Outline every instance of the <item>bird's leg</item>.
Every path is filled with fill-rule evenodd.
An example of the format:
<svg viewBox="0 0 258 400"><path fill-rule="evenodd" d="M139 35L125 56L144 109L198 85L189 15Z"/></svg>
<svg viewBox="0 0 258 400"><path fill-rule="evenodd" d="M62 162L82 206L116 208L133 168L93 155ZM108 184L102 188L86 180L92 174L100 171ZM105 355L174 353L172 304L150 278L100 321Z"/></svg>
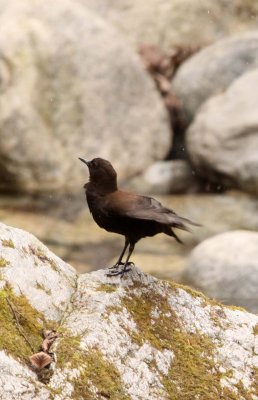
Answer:
<svg viewBox="0 0 258 400"><path fill-rule="evenodd" d="M121 278L127 272L131 270L130 264L129 260L133 252L135 245L136 244L130 244L129 249L128 255L125 262L122 270L120 272L119 270L113 271L109 271L111 272L107 275L110 276L114 276L121 275Z"/></svg>
<svg viewBox="0 0 258 400"><path fill-rule="evenodd" d="M131 270L130 264L129 260L133 252L135 245L136 244L130 244L129 249L128 255L124 264L123 268L121 272L121 276L123 276L125 272L127 272Z"/></svg>
<svg viewBox="0 0 258 400"><path fill-rule="evenodd" d="M124 264L122 263L122 259L129 244L129 241L126 237L125 240L125 244L123 249L116 263L111 267L109 268L111 269L120 267L118 266Z"/></svg>

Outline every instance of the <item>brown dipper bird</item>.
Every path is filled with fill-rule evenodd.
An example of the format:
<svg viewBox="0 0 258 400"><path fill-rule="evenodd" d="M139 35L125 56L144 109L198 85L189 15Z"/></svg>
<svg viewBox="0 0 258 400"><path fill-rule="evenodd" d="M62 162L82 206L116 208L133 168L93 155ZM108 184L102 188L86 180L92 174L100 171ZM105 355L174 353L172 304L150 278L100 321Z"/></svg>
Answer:
<svg viewBox="0 0 258 400"><path fill-rule="evenodd" d="M173 211L165 207L159 202L153 198L139 195L130 192L119 190L117 186L117 174L110 162L100 158L95 158L91 161L87 161L82 158L78 158L86 164L89 170L90 178L89 182L84 185L87 200L90 211L96 223L102 228L108 231L120 234L125 237L125 245L116 263L111 269L107 276L123 275L130 270L131 263L129 261L136 243L141 239L147 236L153 236L159 233L164 233L175 238L180 243L182 243L175 233L171 228L177 228L185 230L189 230L186 224L198 225L185 218L180 217ZM124 263L122 261L124 255L128 246L129 246L128 254ZM123 270L119 270L119 265L123 265Z"/></svg>

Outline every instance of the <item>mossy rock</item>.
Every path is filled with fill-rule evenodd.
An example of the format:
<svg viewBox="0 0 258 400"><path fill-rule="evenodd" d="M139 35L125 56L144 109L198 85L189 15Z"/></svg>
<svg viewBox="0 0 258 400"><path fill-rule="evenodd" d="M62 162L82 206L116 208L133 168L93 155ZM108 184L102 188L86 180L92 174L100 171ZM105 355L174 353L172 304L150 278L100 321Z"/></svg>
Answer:
<svg viewBox="0 0 258 400"><path fill-rule="evenodd" d="M0 398L6 400L16 400L20 398L43 400L102 400L106 399L129 400L256 400L258 395L258 337L257 333L258 317L241 309L227 307L187 287L160 280L143 273L136 266L124 277L108 277L105 269L77 276L74 270L57 257L31 235L20 230L0 225L5 240L13 239L15 246L1 246L0 257L9 262L1 269L0 290L0 366L5 373L0 375ZM61 336L52 347L56 361L52 362L43 379L39 380L44 374L35 374L28 362L30 356L37 352L42 341L42 328L57 329Z"/></svg>

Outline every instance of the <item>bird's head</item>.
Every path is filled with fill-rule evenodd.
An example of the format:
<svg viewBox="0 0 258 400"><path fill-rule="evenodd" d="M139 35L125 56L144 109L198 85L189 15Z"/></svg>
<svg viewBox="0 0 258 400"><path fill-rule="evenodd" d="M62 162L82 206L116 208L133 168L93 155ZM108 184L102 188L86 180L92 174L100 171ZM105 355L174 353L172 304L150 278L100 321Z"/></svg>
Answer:
<svg viewBox="0 0 258 400"><path fill-rule="evenodd" d="M89 170L90 177L90 181L100 192L104 192L106 193L111 192L117 190L117 174L110 162L101 158L95 158L90 161L88 161L82 158L79 158L82 162L86 164Z"/></svg>

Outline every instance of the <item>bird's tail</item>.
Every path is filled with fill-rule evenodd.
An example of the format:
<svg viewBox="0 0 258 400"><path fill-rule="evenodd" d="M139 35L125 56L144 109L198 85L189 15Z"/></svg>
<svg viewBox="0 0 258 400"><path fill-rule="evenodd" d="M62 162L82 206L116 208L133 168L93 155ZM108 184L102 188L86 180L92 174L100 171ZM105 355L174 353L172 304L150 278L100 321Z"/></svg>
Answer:
<svg viewBox="0 0 258 400"><path fill-rule="evenodd" d="M179 243L183 244L182 240L176 235L172 228L172 227L175 228L187 231L191 231L190 227L188 225L198 226L202 226L199 224L191 221L191 220L181 217L177 215L173 215L172 217L173 221L167 225L165 226L164 233L175 238Z"/></svg>
<svg viewBox="0 0 258 400"><path fill-rule="evenodd" d="M195 227L200 227L201 225L190 220L186 218L182 217L179 216L175 214L176 215L170 215L170 221L168 221L168 225L173 226L173 227L187 231L190 231L190 227L187 225L197 226Z"/></svg>
<svg viewBox="0 0 258 400"><path fill-rule="evenodd" d="M167 226L166 227L164 230L164 233L175 238L178 243L183 244L183 242L176 234L172 229L171 227Z"/></svg>

